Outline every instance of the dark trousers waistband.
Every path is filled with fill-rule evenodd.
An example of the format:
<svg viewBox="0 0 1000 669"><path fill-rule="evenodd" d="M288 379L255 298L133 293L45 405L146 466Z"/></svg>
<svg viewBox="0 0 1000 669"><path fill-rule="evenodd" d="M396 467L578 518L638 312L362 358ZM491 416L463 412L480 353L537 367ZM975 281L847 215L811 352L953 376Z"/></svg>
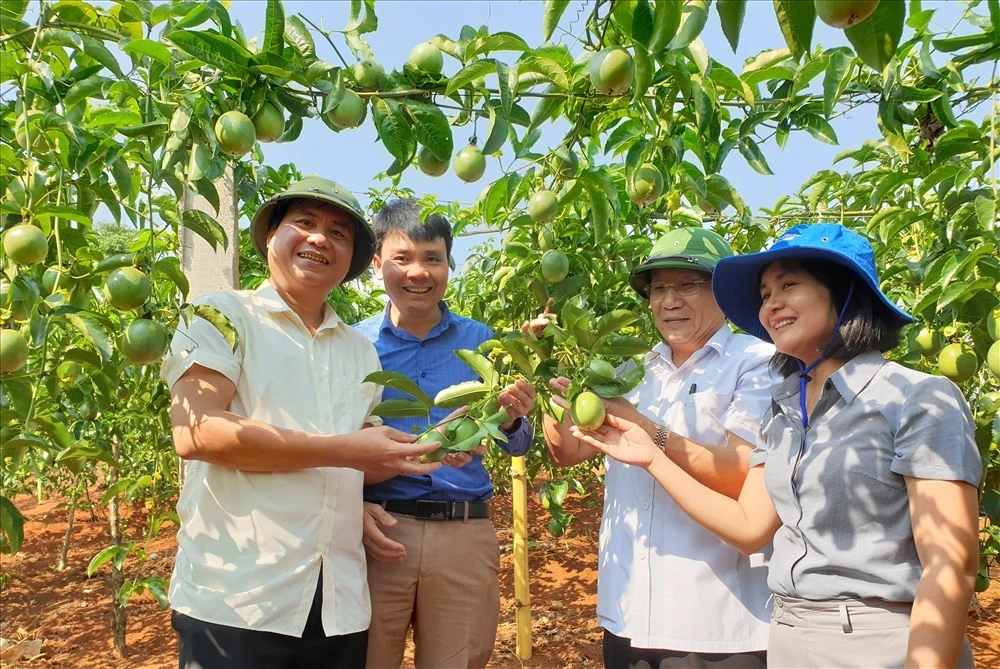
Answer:
<svg viewBox="0 0 1000 669"><path fill-rule="evenodd" d="M419 519L432 520L462 520L490 518L490 509L488 503L475 501L467 502L458 502L423 500L391 500L378 503L388 512L411 516Z"/></svg>

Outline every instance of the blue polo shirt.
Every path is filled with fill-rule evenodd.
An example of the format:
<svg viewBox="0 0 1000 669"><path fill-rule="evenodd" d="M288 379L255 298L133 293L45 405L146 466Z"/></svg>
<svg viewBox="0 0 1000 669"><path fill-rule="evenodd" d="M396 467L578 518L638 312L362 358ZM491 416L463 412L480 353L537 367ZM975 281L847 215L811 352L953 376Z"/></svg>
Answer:
<svg viewBox="0 0 1000 669"><path fill-rule="evenodd" d="M475 350L480 343L493 337L492 329L480 322L454 314L441 302L442 318L423 340L394 326L389 318L388 309L355 325L356 329L375 345L383 369L401 373L412 379L431 397L448 386L478 378L468 366L453 354L458 349ZM480 456L473 456L473 461L460 468L444 466L429 475L401 475L364 488L364 499L370 501L408 500L485 501L493 497L493 486ZM529 421L520 419L506 443L496 442L509 455L524 455L531 446L533 432ZM429 425L420 417L383 419L385 424L408 433L424 432ZM452 410L434 407L431 411L431 425L441 420ZM387 387L383 390L383 400L409 396Z"/></svg>

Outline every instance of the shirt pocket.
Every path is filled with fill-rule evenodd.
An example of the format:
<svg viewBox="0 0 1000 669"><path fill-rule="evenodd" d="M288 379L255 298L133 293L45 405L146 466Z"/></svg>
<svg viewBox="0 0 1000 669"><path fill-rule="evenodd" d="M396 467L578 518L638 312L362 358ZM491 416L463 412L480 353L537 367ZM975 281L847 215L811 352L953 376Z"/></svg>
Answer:
<svg viewBox="0 0 1000 669"><path fill-rule="evenodd" d="M722 420L729 404L729 399L713 391L704 391L689 394L684 397L683 404L683 421L687 438L709 445L724 445L726 437L726 430Z"/></svg>

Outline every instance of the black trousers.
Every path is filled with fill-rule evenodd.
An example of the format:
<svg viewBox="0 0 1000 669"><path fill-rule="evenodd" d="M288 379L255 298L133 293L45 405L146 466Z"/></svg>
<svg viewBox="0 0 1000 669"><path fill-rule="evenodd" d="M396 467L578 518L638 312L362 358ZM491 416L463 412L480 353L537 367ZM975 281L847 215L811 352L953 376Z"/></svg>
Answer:
<svg viewBox="0 0 1000 669"><path fill-rule="evenodd" d="M677 668L710 669L766 669L766 651L743 653L700 653L659 649L633 648L629 639L615 635L604 629L603 658L606 669L673 669Z"/></svg>
<svg viewBox="0 0 1000 669"><path fill-rule="evenodd" d="M324 635L321 619L322 601L322 577L320 577L302 638L275 633L231 627L206 622L173 612L171 622L179 638L179 669L364 669L367 655L368 631L329 637Z"/></svg>

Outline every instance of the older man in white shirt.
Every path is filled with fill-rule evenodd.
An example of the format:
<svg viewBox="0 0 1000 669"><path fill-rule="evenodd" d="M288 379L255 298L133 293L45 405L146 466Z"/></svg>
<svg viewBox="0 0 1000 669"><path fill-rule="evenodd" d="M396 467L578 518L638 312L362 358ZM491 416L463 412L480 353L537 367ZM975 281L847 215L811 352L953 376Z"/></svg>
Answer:
<svg viewBox="0 0 1000 669"><path fill-rule="evenodd" d="M240 336L235 351L216 327L200 317L179 326L160 373L171 389L173 434L177 453L186 460L184 484L178 503L178 552L170 590L173 623L180 639L180 667L247 668L365 667L370 609L362 535L362 471L425 474L441 465L417 463L416 458L435 447L413 444L413 436L377 424L368 414L381 397L378 388L361 380L380 366L374 346L345 324L325 302L333 287L362 273L372 260L373 235L354 196L334 182L309 176L268 201L255 216L250 230L256 249L267 259L271 279L257 290L206 294L195 302L222 311Z"/></svg>
<svg viewBox="0 0 1000 669"><path fill-rule="evenodd" d="M765 668L769 618L765 609L769 594L763 556L744 557L688 517L645 470L608 459L600 548L597 614L604 631L604 666L615 669L642 666L657 668L696 667ZM693 476L731 496L738 495L748 469L749 458L774 380L767 367L774 348L754 337L732 333L711 292L711 274L718 260L734 253L723 237L703 228L679 228L660 237L648 258L634 269L629 280L634 288L649 299L654 322L663 340L646 356L644 380L628 397L605 401L608 412L641 424L664 452ZM571 436L568 410L564 424L545 416L544 431L553 462L571 467L598 454L596 450ZM554 380L556 389L565 392L568 380Z"/></svg>

